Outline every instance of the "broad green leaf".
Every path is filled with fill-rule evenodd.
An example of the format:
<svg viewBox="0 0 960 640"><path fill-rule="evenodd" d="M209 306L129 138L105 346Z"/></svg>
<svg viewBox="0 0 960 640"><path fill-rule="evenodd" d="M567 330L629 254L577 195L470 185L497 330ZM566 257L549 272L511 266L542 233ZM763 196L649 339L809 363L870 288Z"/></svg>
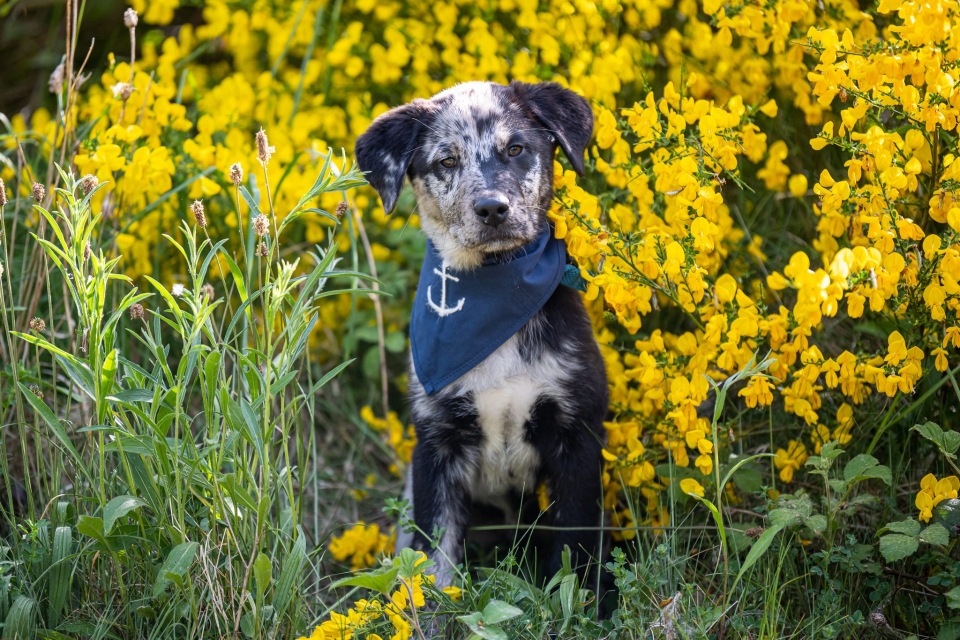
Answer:
<svg viewBox="0 0 960 640"><path fill-rule="evenodd" d="M457 618L465 623L472 632L478 637L488 640L510 640L505 632L498 627L486 623L482 618L482 613L476 612L472 614L460 616Z"/></svg>
<svg viewBox="0 0 960 640"><path fill-rule="evenodd" d="M32 640L36 633L37 604L35 600L22 594L16 597L6 617L3 627L3 640Z"/></svg>
<svg viewBox="0 0 960 640"><path fill-rule="evenodd" d="M755 542L748 553L733 583L734 587L736 586L746 572L766 553L776 537L784 527L783 525L776 525L766 529Z"/></svg>
<svg viewBox="0 0 960 640"><path fill-rule="evenodd" d="M801 495L788 497L782 497L778 502L778 508L774 509L769 513L768 517L772 525L782 525L786 527L794 526L802 524L812 514L813 506L809 497L805 495Z"/></svg>
<svg viewBox="0 0 960 640"><path fill-rule="evenodd" d="M108 417L111 411L110 405L107 399L112 393L115 385L115 379L117 371L117 353L116 349L111 349L101 365L100 370L100 382L97 391L97 419L100 424L104 424L108 422Z"/></svg>
<svg viewBox="0 0 960 640"><path fill-rule="evenodd" d="M129 495L123 495L111 499L105 507L103 517L103 527L105 535L109 535L114 525L117 520L131 511L147 504L143 499Z"/></svg>
<svg viewBox="0 0 960 640"><path fill-rule="evenodd" d="M296 533L297 538L286 557L283 559L281 572L275 588L273 604L278 615L283 616L286 612L295 585L300 583L304 564L306 560L306 535L298 525Z"/></svg>
<svg viewBox="0 0 960 640"><path fill-rule="evenodd" d="M423 573L435 564L430 559L423 560L421 555L410 548L404 548L394 560L394 564L399 567L399 574L401 578L408 579L412 579L415 575Z"/></svg>
<svg viewBox="0 0 960 640"><path fill-rule="evenodd" d="M890 484L891 480L889 468L883 467L878 467L879 461L873 456L866 454L859 454L849 461L844 468L843 476L847 482L851 482L871 478L879 478Z"/></svg>
<svg viewBox="0 0 960 640"><path fill-rule="evenodd" d="M879 543L879 549L886 561L893 562L907 557L916 552L919 546L919 541L917 537L900 534L887 534L881 537Z"/></svg>
<svg viewBox="0 0 960 640"><path fill-rule="evenodd" d="M936 640L960 640L960 618L956 617L944 622L937 633Z"/></svg>
<svg viewBox="0 0 960 640"><path fill-rule="evenodd" d="M253 573L257 597L257 603L262 604L269 587L272 580L272 566L269 557L260 552L253 564Z"/></svg>
<svg viewBox="0 0 960 640"><path fill-rule="evenodd" d="M948 607L952 609L960 609L960 585L950 590L943 595L947 598L946 599Z"/></svg>
<svg viewBox="0 0 960 640"><path fill-rule="evenodd" d="M392 591L397 582L397 576L399 572L399 566L396 565L384 571L378 572L367 572L348 577L337 581L332 584L330 588L349 586L364 588L386 595Z"/></svg>
<svg viewBox="0 0 960 640"><path fill-rule="evenodd" d="M561 631L565 631L571 622L574 614L577 592L577 577L574 573L569 573L562 578L558 592L559 601L561 606L562 616L563 622L561 626ZM485 607L484 614L485 620L487 617Z"/></svg>
<svg viewBox="0 0 960 640"><path fill-rule="evenodd" d="M103 525L103 521L100 517L85 515L81 515L78 519L76 527L78 532L83 535L93 538L106 547L106 541Z"/></svg>
<svg viewBox="0 0 960 640"><path fill-rule="evenodd" d="M182 579L187 573L194 560L199 544L195 542L184 542L172 548L159 570L153 588L153 597L159 597L170 583L173 582L172 577Z"/></svg>
<svg viewBox="0 0 960 640"><path fill-rule="evenodd" d="M66 605L71 586L72 570L70 561L72 550L72 529L67 526L58 526L55 531L53 540L48 588L49 596L47 611L47 625L54 628L58 625L61 613Z"/></svg>
<svg viewBox="0 0 960 640"><path fill-rule="evenodd" d="M508 603L494 599L489 602L484 608L482 614L482 618L485 624L497 624L514 618L523 614L522 610ZM574 575L569 576L575 579Z"/></svg>
<svg viewBox="0 0 960 640"><path fill-rule="evenodd" d="M952 498L942 501L934 507L933 512L934 518L950 530L956 530L960 525L960 499Z"/></svg>
<svg viewBox="0 0 960 640"><path fill-rule="evenodd" d="M921 524L916 520L912 518L909 518L902 521L888 523L884 528L885 531L893 533L897 533L909 536L918 536L921 530Z"/></svg>
<svg viewBox="0 0 960 640"><path fill-rule="evenodd" d="M946 546L949 542L949 533L940 523L933 523L924 529L919 535L919 539L923 542L942 546Z"/></svg>
<svg viewBox="0 0 960 640"><path fill-rule="evenodd" d="M917 431L920 435L934 443L941 451L945 455L950 458L956 458L956 453L960 446L960 432L954 431L945 431L938 425L929 421L921 425L916 425L910 429L913 431Z"/></svg>
<svg viewBox="0 0 960 640"><path fill-rule="evenodd" d="M827 526L827 519L825 515L819 514L809 516L805 521L805 525L815 533L819 534L826 530Z"/></svg>

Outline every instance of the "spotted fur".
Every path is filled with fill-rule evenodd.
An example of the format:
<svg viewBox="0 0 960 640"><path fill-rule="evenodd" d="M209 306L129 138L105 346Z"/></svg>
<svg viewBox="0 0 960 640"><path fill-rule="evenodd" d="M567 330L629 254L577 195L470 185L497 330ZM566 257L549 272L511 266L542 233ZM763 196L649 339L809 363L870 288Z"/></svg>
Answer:
<svg viewBox="0 0 960 640"><path fill-rule="evenodd" d="M530 502L538 484L546 483L552 504L547 515L558 526L584 529L552 533L546 571L557 571L564 546L570 547L578 564L599 556L596 528L601 522L601 453L608 399L604 366L579 294L562 286L522 329L472 370L431 396L427 395L410 365L411 418L418 436L405 495L412 502L414 519L421 532L443 531L438 548L433 552L422 532L399 542L427 550L439 564L438 584L449 584L453 566L462 559L463 542L473 506L482 502L514 513L521 499ZM475 268L491 256L508 255L537 238L548 224L546 213L553 196L553 157L559 146L576 171L582 172L584 151L592 134L592 112L584 99L555 83L499 85L480 81L458 85L427 100L416 100L378 117L356 143L357 160L389 212L395 207L406 176L416 193L421 225L447 265L460 271Z"/></svg>

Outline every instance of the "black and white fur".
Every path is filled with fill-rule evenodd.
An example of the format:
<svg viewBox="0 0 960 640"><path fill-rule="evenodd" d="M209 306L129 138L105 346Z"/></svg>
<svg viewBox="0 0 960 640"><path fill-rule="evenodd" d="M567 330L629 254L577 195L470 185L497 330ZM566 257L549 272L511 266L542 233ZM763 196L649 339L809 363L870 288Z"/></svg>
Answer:
<svg viewBox="0 0 960 640"><path fill-rule="evenodd" d="M534 489L545 480L552 505L548 511L552 525L585 529L553 533L546 565L547 576L559 569L564 545L571 547L577 565L599 556L597 527L601 524L601 453L608 402L604 364L578 293L561 285L538 314L482 363L432 396L427 396L410 366L411 417L418 438L406 490L418 529L429 535L439 528L443 532L435 552L420 531L405 542L428 552L438 564L437 581L443 587L452 580L452 565L461 562L464 538L473 505L481 502L513 511L521 496L535 503ZM583 154L592 134L593 118L587 101L556 83L502 85L472 81L394 109L378 117L357 141L355 157L389 213L395 207L406 175L410 179L417 198L422 227L448 266L461 271L476 268L488 257L508 256L535 239L548 225L546 214L553 197L553 159L558 144L578 173L583 171Z"/></svg>

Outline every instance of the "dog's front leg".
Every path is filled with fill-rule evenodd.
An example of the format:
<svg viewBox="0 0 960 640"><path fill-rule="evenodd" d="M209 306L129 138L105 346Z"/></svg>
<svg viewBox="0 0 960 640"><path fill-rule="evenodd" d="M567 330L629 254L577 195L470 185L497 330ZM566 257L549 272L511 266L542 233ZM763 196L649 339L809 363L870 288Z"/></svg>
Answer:
<svg viewBox="0 0 960 640"><path fill-rule="evenodd" d="M600 501L602 494L600 461L602 444L597 432L603 426L588 427L585 420L576 413L572 416L563 411L555 400L542 400L538 404L531 421L531 438L540 455L542 477L547 483L551 504L549 511L553 525L559 529L553 536L545 568L548 576L554 575L561 567L563 547L568 546L571 551L571 559L581 577L585 576L585 567L590 560L599 558L599 527L601 523Z"/></svg>
<svg viewBox="0 0 960 640"><path fill-rule="evenodd" d="M413 488L414 520L418 530L414 533L413 547L424 551L437 565L435 571L435 584L441 589L452 584L455 565L461 562L463 555L463 541L469 519L471 500L469 489L473 466L469 455L462 451L454 452L437 446L428 440L417 444L413 456ZM431 550L431 541L427 538L439 535L436 548Z"/></svg>
<svg viewBox="0 0 960 640"><path fill-rule="evenodd" d="M547 577L552 576L561 568L563 548L570 547L572 564L582 579L586 576L586 565L590 562L599 560L599 528L601 524L601 510L598 502L602 493L600 471L593 453L581 449L581 455L568 454L561 459L556 458L547 464L546 474L552 502L550 509L553 513L552 522L559 530L553 538L550 555L546 567ZM582 443L588 447L590 443Z"/></svg>

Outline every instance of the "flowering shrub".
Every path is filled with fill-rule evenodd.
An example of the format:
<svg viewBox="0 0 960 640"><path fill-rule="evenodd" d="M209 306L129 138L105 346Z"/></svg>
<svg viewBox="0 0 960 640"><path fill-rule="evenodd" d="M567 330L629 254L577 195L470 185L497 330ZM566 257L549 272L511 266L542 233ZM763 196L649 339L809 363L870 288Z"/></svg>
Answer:
<svg viewBox="0 0 960 640"><path fill-rule="evenodd" d="M176 0L133 1L143 24L126 25L137 38L136 56L117 51L105 71L73 102L62 74L50 82L63 111L13 116L12 130L40 159L66 148L76 169L105 183L93 198L129 276L177 280L174 256L165 254L160 239L194 200L202 201L211 238L230 227L248 239L256 222L240 217L235 185L243 181L251 204L277 213L277 224L299 207L328 148L349 150L374 117L394 105L464 80L557 80L583 94L593 105L597 124L584 178L557 164L555 205L548 214L589 286L585 295L608 368L612 413L604 455L605 504L621 537L634 537L636 525L667 526L686 504L682 494L711 495L738 455L764 449L771 454L770 469L742 497L766 485L796 485L829 442L871 455L888 443L908 452L909 427L922 416L945 422L958 401L947 393L960 366L960 168L958 144L960 6L940 0L882 0L874 7L847 0L600 0L519 0L411 2L359 0L353 3L208 0L196 11ZM372 191L358 191L335 240L397 296L381 308L363 297L324 299L309 346L315 359L361 353L364 376L391 378L362 400L361 420L386 443L396 477L409 460L413 433L387 405L391 391L404 390L406 309L423 249L412 199L400 200L401 215L386 216ZM355 567L371 564L388 545L388 534L364 525L331 542L331 554ZM956 497L956 476L923 475L919 457L906 462L921 521L938 502ZM736 387L738 403L715 430L706 412L712 387L767 355L769 367ZM335 224L324 215L310 215L291 226L282 252L295 253L325 237ZM15 198L28 198L36 168L10 162L0 172ZM232 175L233 162L251 168L264 150L275 157L262 174ZM351 620L385 616L384 602L353 607ZM341 194L325 193L308 203L311 211L333 212ZM270 149L257 149L250 134L262 126L270 132ZM161 28L188 14L193 19L174 30ZM6 138L7 156L17 144Z"/></svg>

